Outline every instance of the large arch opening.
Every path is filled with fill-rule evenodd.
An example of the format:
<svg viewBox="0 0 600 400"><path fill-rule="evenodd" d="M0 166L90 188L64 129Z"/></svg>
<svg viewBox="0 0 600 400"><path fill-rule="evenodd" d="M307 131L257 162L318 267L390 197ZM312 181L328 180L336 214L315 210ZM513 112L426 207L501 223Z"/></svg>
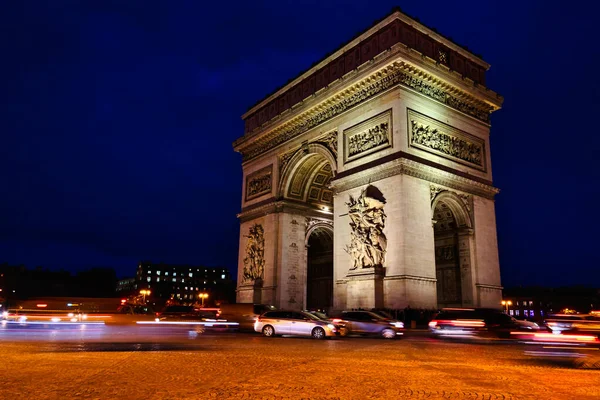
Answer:
<svg viewBox="0 0 600 400"><path fill-rule="evenodd" d="M314 143L297 150L282 169L282 177L279 192L280 196L293 205L294 213L302 214L305 218L306 226L304 241L306 251L304 260L306 261L303 277L304 308L316 310L330 310L333 305L333 192L330 187L330 183L335 174L335 157L326 146Z"/></svg>
<svg viewBox="0 0 600 400"><path fill-rule="evenodd" d="M330 228L318 227L309 233L307 244L307 266L306 299L306 308L312 310L318 310L329 311L333 305L333 232Z"/></svg>
<svg viewBox="0 0 600 400"><path fill-rule="evenodd" d="M435 256L438 307L459 307L472 304L469 292L471 283L469 257L461 256L461 249L469 253L470 249L468 242L468 233L471 226L470 218L464 204L455 194L448 192L442 192L436 198L433 205Z"/></svg>

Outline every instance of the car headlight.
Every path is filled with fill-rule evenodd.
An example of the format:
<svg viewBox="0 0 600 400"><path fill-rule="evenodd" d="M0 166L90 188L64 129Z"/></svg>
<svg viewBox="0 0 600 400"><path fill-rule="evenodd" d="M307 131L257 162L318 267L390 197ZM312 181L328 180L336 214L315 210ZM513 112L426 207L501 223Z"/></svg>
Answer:
<svg viewBox="0 0 600 400"><path fill-rule="evenodd" d="M335 330L335 326L332 324L327 324L327 327L331 330Z"/></svg>
<svg viewBox="0 0 600 400"><path fill-rule="evenodd" d="M397 322L390 322L390 324L397 328L404 328L404 326L403 322L395 321Z"/></svg>

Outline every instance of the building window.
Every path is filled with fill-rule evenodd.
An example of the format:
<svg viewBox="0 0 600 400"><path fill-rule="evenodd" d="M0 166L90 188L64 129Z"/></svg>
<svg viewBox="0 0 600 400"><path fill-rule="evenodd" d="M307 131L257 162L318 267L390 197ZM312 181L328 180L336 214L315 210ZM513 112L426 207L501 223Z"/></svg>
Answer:
<svg viewBox="0 0 600 400"><path fill-rule="evenodd" d="M178 274L175 272L173 272L173 276L176 276Z"/></svg>
<svg viewBox="0 0 600 400"><path fill-rule="evenodd" d="M160 275L159 276L161 275L161 271L156 271L156 275Z"/></svg>
<svg viewBox="0 0 600 400"><path fill-rule="evenodd" d="M169 274L169 273L167 270L165 273L165 276L168 276Z"/></svg>
<svg viewBox="0 0 600 400"><path fill-rule="evenodd" d="M530 317L534 317L534 310L530 310Z"/></svg>
<svg viewBox="0 0 600 400"><path fill-rule="evenodd" d="M509 313L512 317L513 315L514 314L512 308L510 311L509 309Z"/></svg>
<svg viewBox="0 0 600 400"><path fill-rule="evenodd" d="M151 277L148 276L147 278L147 282L150 282L151 281Z"/></svg>
<svg viewBox="0 0 600 400"><path fill-rule="evenodd" d="M186 281L183 279L181 279L182 284L184 282Z"/></svg>
<svg viewBox="0 0 600 400"><path fill-rule="evenodd" d="M204 285L205 284L208 282L204 281Z"/></svg>
<svg viewBox="0 0 600 400"><path fill-rule="evenodd" d="M193 277L193 273L191 271L189 274L189 277Z"/></svg>
<svg viewBox="0 0 600 400"><path fill-rule="evenodd" d="M176 282L176 278L172 278L172 282Z"/></svg>
<svg viewBox="0 0 600 400"><path fill-rule="evenodd" d="M533 301L529 301L529 306L533 306Z"/></svg>
<svg viewBox="0 0 600 400"><path fill-rule="evenodd" d="M519 310L515 310L515 315L518 316L519 316Z"/></svg>
<svg viewBox="0 0 600 400"><path fill-rule="evenodd" d="M160 282L160 277L157 277L156 280L156 282Z"/></svg>
<svg viewBox="0 0 600 400"><path fill-rule="evenodd" d="M222 274L221 277L221 279L225 279L226 275L224 274Z"/></svg>

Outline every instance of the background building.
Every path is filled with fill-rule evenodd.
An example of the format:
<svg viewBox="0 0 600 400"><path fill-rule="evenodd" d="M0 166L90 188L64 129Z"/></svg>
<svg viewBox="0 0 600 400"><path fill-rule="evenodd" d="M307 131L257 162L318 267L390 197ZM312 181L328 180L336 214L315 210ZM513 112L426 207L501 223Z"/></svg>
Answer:
<svg viewBox="0 0 600 400"><path fill-rule="evenodd" d="M151 290L151 297L159 301L166 301L172 299L177 302L189 304L198 302L202 304L201 294L207 294L204 300L204 305L212 305L224 302L234 302L235 296L235 285L231 280L229 272L226 268L212 268L200 266L176 265L144 261L139 263L134 286L137 291L147 289Z"/></svg>

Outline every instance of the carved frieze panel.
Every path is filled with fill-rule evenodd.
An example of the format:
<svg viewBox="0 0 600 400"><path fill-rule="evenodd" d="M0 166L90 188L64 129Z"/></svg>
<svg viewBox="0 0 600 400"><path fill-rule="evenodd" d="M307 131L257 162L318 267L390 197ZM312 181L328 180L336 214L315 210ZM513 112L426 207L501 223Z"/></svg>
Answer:
<svg viewBox="0 0 600 400"><path fill-rule="evenodd" d="M355 270L359 268L364 268L383 267L385 260L385 256L387 248L387 238L383 231L385 225L386 215L384 211L385 200L379 190L373 186L369 186L362 191L359 197L354 199L351 195L347 204L348 208L348 214L350 218L351 238L350 244L344 250L351 256L352 264L349 270Z"/></svg>
<svg viewBox="0 0 600 400"><path fill-rule="evenodd" d="M409 142L410 146L462 164L477 169L486 171L485 144L483 139L478 138L463 131L412 110L408 108Z"/></svg>
<svg viewBox="0 0 600 400"><path fill-rule="evenodd" d="M255 172L248 175L246 179L246 201L259 197L263 195L271 193L273 181L272 183L272 165L269 166L261 169Z"/></svg>
<svg viewBox="0 0 600 400"><path fill-rule="evenodd" d="M264 252L264 247L265 243L264 236L264 228L259 224L255 224L249 228L249 234L245 236L248 240L246 246L246 255L243 261L244 266L243 273L243 281L254 281L264 278L264 269L265 265Z"/></svg>
<svg viewBox="0 0 600 400"><path fill-rule="evenodd" d="M344 163L349 162L361 157L381 150L392 146L392 118L391 109L387 111L345 130L344 131Z"/></svg>

